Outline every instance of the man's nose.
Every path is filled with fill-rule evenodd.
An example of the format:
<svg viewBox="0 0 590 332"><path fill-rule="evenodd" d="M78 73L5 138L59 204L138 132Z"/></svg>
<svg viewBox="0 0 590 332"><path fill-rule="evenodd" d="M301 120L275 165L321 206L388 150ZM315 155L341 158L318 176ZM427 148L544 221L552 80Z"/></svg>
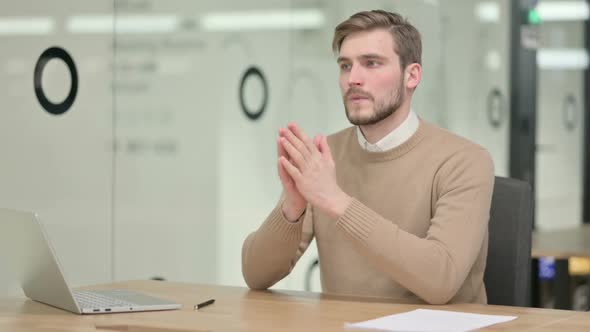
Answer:
<svg viewBox="0 0 590 332"><path fill-rule="evenodd" d="M351 68L348 79L348 82L349 86L362 86L364 82L364 75L363 71L361 67L357 65L353 65Z"/></svg>

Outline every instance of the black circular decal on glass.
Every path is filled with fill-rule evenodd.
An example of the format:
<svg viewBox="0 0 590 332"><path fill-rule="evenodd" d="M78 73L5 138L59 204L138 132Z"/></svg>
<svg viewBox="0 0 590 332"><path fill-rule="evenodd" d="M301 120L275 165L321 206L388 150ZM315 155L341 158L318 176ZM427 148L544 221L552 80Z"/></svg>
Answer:
<svg viewBox="0 0 590 332"><path fill-rule="evenodd" d="M501 92L498 88L494 88L489 92L487 99L487 114L488 120L490 124L493 128L498 128L502 125L504 116L504 100L503 96Z"/></svg>
<svg viewBox="0 0 590 332"><path fill-rule="evenodd" d="M254 66L250 66L245 72L242 76L240 83L239 90L239 95L240 105L243 112L250 120L254 121L260 118L263 114L266 108L268 101L268 87L265 76L260 69ZM262 101L260 105L257 109L249 109L245 101L245 91L244 91L246 83L249 79L257 79L262 83L263 96Z"/></svg>
<svg viewBox="0 0 590 332"><path fill-rule="evenodd" d="M78 76L75 64L72 58L64 49L57 47L51 47L44 51L39 58L34 69L34 87L37 98L42 107L51 114L58 115L62 114L68 111L74 102L77 94L78 86ZM71 78L71 87L68 95L61 103L52 103L46 96L42 85L43 71L48 62L54 59L60 59L67 65Z"/></svg>
<svg viewBox="0 0 590 332"><path fill-rule="evenodd" d="M577 100L574 95L570 94L565 97L563 104L563 119L564 125L567 131L572 131L575 129L577 120L577 110L578 106L577 104Z"/></svg>

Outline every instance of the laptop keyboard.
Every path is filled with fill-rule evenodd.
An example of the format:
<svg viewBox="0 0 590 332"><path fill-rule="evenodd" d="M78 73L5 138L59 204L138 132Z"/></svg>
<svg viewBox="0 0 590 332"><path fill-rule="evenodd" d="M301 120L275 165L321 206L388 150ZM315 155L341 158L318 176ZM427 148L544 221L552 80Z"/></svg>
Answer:
<svg viewBox="0 0 590 332"><path fill-rule="evenodd" d="M89 291L74 291L73 294L76 301L81 308L104 308L129 306L134 304L129 302L120 300L112 297L107 296Z"/></svg>

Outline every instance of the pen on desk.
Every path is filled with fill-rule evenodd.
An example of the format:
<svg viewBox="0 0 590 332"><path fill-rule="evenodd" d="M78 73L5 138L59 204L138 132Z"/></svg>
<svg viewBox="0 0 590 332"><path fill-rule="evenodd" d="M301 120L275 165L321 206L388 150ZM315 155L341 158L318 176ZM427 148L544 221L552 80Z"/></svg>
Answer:
<svg viewBox="0 0 590 332"><path fill-rule="evenodd" d="M198 310L206 306L213 304L215 301L215 299L211 299L204 302L198 304L194 306L194 310Z"/></svg>

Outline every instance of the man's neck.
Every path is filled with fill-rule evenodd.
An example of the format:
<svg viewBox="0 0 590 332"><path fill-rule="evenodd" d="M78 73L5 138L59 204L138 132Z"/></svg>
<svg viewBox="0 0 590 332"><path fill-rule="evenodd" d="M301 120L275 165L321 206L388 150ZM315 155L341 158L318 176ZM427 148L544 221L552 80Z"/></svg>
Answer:
<svg viewBox="0 0 590 332"><path fill-rule="evenodd" d="M375 124L359 126L365 138L369 143L374 144L379 141L401 125L408 116L410 111L410 103L404 103L392 114L388 117L382 120Z"/></svg>

